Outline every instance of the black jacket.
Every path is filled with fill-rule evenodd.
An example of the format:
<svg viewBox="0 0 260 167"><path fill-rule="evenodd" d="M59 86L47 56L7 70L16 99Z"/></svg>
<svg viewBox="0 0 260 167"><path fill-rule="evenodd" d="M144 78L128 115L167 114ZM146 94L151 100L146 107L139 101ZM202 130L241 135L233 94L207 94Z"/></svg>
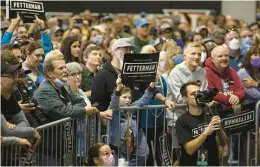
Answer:
<svg viewBox="0 0 260 167"><path fill-rule="evenodd" d="M98 107L99 111L103 111L107 110L111 100L111 96L116 86L116 82L118 74L117 73L110 62L106 62L103 66L103 67L97 74L93 80L92 87L91 98L93 103L97 102L98 104L97 109Z"/></svg>

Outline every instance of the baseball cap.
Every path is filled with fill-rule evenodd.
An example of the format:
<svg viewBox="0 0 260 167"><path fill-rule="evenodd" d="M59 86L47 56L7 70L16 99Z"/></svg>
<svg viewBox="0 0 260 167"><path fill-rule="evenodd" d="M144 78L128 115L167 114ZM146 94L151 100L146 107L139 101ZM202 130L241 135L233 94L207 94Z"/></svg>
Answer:
<svg viewBox="0 0 260 167"><path fill-rule="evenodd" d="M136 22L136 26L139 27L143 26L144 25L149 24L148 20L144 18L140 18L142 19L138 19Z"/></svg>
<svg viewBox="0 0 260 167"><path fill-rule="evenodd" d="M167 29L172 29L172 28L169 24L165 23L161 25L160 28L160 32L162 32L166 30Z"/></svg>
<svg viewBox="0 0 260 167"><path fill-rule="evenodd" d="M197 32L198 34L201 30L206 29L208 31L207 27L203 25L198 27L195 29L196 34Z"/></svg>
<svg viewBox="0 0 260 167"><path fill-rule="evenodd" d="M129 39L127 38L119 38L121 39L117 39L114 43L112 47L113 51L114 50L121 47L134 47L131 43Z"/></svg>
<svg viewBox="0 0 260 167"><path fill-rule="evenodd" d="M61 31L63 34L64 30L58 26L55 26L51 28L49 32L49 35L52 35L59 31Z"/></svg>
<svg viewBox="0 0 260 167"><path fill-rule="evenodd" d="M16 65L9 64L5 62L2 61L1 64L1 74L11 74L15 72L16 72L21 75L22 74L28 74L32 72L29 70L23 70L22 68L22 64L14 64Z"/></svg>

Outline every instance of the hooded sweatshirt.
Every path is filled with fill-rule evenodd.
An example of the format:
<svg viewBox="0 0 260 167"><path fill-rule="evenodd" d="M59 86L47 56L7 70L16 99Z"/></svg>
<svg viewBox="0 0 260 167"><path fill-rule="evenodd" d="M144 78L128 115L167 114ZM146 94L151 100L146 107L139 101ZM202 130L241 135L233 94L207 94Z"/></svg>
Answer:
<svg viewBox="0 0 260 167"><path fill-rule="evenodd" d="M111 96L116 86L116 82L118 74L112 65L111 62L106 62L103 66L102 70L100 70L94 78L92 84L92 92L91 97L92 103L98 103L97 109L98 107L99 111L106 111L109 106L111 100Z"/></svg>
<svg viewBox="0 0 260 167"><path fill-rule="evenodd" d="M167 91L168 89L167 95L167 99L173 100L175 102L179 104L183 104L185 102L184 101L180 93L180 89L183 84L191 81L196 82L199 80L201 84L200 90L206 90L208 86L208 84L206 78L206 73L204 69L198 66L194 71L190 71L186 65L185 61L173 68L173 69L168 77L167 84ZM166 115L169 120L168 124L169 126L173 126L178 117L188 110L184 109L186 108L179 108L174 110L174 114L173 112L167 112Z"/></svg>
<svg viewBox="0 0 260 167"><path fill-rule="evenodd" d="M218 72L214 64L213 63L211 57L206 60L205 66L206 74L208 82L208 87L209 89L216 88L219 90L219 94L214 97L214 100L218 102L223 104L224 110L229 109L231 108L231 104L229 102L229 96L224 94L228 91L233 92L233 94L237 96L241 102L243 100L245 96L245 92L242 84L241 83L236 71L233 69L229 67L227 67L225 71L221 73Z"/></svg>

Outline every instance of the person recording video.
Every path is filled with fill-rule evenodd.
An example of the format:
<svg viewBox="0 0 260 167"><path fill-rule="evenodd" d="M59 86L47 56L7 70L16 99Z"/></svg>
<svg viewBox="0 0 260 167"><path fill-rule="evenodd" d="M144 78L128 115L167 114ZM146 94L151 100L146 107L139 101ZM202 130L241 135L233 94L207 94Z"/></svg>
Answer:
<svg viewBox="0 0 260 167"><path fill-rule="evenodd" d="M209 166L218 166L218 153L217 144L215 139L217 130L221 129L221 120L219 116L213 116L209 122L207 116L200 104L198 104L196 94L199 90L199 85L195 82L189 82L182 85L180 92L183 98L186 102L188 106L188 111L179 117L176 123L176 127L177 135L181 148L180 166L193 166L200 165L201 161L201 152L207 152L207 157L202 164Z"/></svg>

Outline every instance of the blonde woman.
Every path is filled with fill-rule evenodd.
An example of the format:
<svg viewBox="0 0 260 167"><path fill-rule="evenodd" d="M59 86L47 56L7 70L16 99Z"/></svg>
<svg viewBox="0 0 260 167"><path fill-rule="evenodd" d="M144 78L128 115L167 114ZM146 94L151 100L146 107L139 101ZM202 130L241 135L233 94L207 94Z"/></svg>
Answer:
<svg viewBox="0 0 260 167"><path fill-rule="evenodd" d="M155 47L151 45L147 45L143 47L140 53L156 53L157 52Z"/></svg>
<svg viewBox="0 0 260 167"><path fill-rule="evenodd" d="M164 67L166 59L166 52L171 52L175 53L178 48L177 44L172 40L168 40L163 44L162 49L160 53L159 62L159 68L158 72L160 75L164 74L165 70L164 72Z"/></svg>
<svg viewBox="0 0 260 167"><path fill-rule="evenodd" d="M167 79L169 75L172 70L176 65L181 63L182 61L183 63L183 58L181 48L179 47L175 48L177 49L172 49L168 50L165 54L164 67L164 73L162 75L167 82Z"/></svg>

